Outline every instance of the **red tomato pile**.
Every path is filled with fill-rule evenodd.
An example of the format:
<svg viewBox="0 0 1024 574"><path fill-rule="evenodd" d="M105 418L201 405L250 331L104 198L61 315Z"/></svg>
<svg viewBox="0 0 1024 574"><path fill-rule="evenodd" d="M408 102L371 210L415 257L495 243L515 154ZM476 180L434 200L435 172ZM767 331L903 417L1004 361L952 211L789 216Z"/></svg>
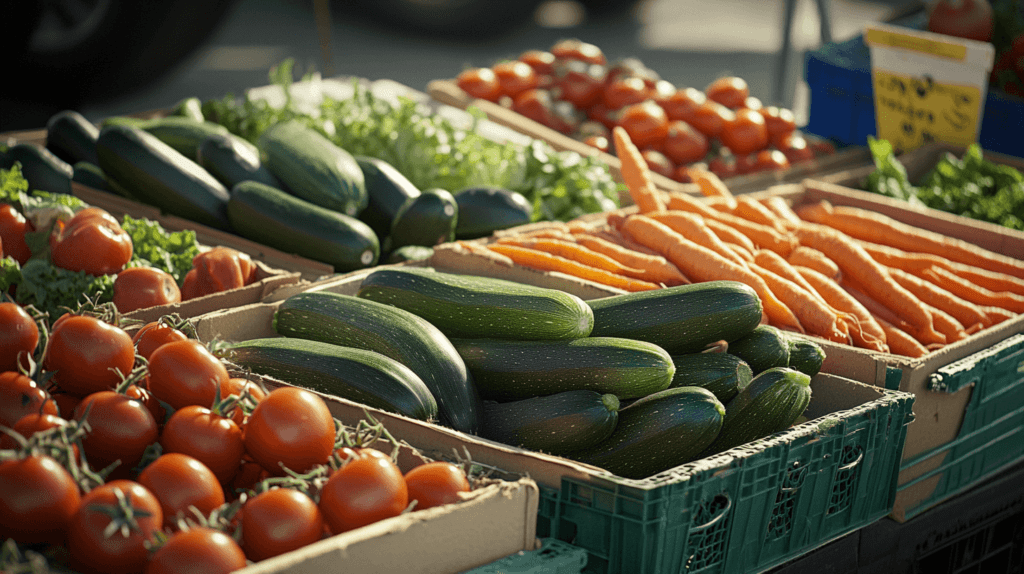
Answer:
<svg viewBox="0 0 1024 574"><path fill-rule="evenodd" d="M207 348L168 320L147 324L133 336L96 316L67 314L55 321L44 351L36 319L15 303L0 303L0 367L10 369L0 375L0 425L12 428L19 434L5 434L0 449L0 541L65 548L70 567L85 573L226 572L404 512L455 502L471 486L461 467L442 461L423 464L403 473L389 455L369 447L349 447L325 402L313 392L285 386L268 392L248 380L231 377L222 362Z"/></svg>
<svg viewBox="0 0 1024 574"><path fill-rule="evenodd" d="M793 113L787 109L765 105L750 95L747 83L740 77L721 77L702 90L675 86L632 57L610 65L600 47L573 38L557 41L549 50L529 50L514 60L502 61L492 66L466 69L456 77L456 84L470 96L496 102L557 131L572 136L605 151L610 151L610 129L621 125L642 152L652 170L678 181L690 182L686 167L703 161L719 178L781 168L835 151L828 143L811 142L798 132Z"/></svg>

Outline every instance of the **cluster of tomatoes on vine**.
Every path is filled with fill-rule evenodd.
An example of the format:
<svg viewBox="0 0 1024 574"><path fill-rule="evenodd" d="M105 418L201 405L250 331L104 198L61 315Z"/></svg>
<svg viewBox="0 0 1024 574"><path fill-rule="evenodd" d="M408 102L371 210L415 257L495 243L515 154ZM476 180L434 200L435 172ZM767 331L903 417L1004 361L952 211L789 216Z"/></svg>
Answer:
<svg viewBox="0 0 1024 574"><path fill-rule="evenodd" d="M651 169L677 181L690 182L687 166L705 161L708 168L722 178L759 171L785 169L793 163L812 160L818 155L835 151L827 143L811 143L799 133L791 110L763 104L749 94L749 87L742 78L731 76L719 78L702 90L674 85L633 57L610 64L600 47L577 39L561 39L547 50L528 50L515 59L504 60L489 67L467 68L456 77L456 84L470 96L499 103L535 121L612 153L609 134L614 126L622 126L641 151Z"/></svg>
<svg viewBox="0 0 1024 574"><path fill-rule="evenodd" d="M471 486L462 465L425 459L403 474L391 454L368 445L399 445L379 424L341 425L318 394L293 386L268 388L246 378L231 376L215 345L207 345L192 337L186 322L169 317L144 325L131 336L108 306L63 315L47 330L47 320L14 303L0 304L0 542L6 540L87 573L226 572L407 511L456 502Z"/></svg>

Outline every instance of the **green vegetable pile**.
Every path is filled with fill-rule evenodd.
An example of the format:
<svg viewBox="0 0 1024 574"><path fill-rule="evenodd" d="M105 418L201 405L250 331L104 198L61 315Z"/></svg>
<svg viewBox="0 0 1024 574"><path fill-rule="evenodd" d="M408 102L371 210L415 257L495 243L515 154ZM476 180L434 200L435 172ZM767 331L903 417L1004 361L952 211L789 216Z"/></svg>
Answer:
<svg viewBox="0 0 1024 574"><path fill-rule="evenodd" d="M287 95L284 106L276 107L263 100L231 95L203 102L202 109L205 118L225 126L232 132L254 143L265 129L278 122L297 119L313 127L351 154L375 157L391 164L420 189L441 188L455 193L466 188L480 186L500 187L521 193L533 203L535 220L569 220L583 214L612 210L618 207L620 184L613 179L606 165L595 159L572 152L556 150L544 142L535 140L528 146L494 142L477 133L474 126L482 119L482 112L470 109L475 124L469 129L456 128L449 120L431 113L424 105L407 97L399 97L397 105L376 95L354 80L355 96L341 101L325 95L317 110L303 110ZM289 59L270 71L270 80L288 95L292 80L292 63Z"/></svg>
<svg viewBox="0 0 1024 574"><path fill-rule="evenodd" d="M76 197L35 190L30 192L28 182L22 175L20 164L15 163L10 170L0 168L0 203L12 204L36 225L36 231L26 234L26 242L34 255L22 267L11 257L0 258L0 292L11 294L16 302L23 305L32 305L41 311L48 313L50 321L86 302L86 297L96 304L112 301L115 275L93 276L81 271L73 272L53 266L49 259L48 238L53 221L59 217L67 217L88 205ZM127 266L151 266L164 270L173 276L180 286L186 274L192 267L192 259L200 252L194 231L169 232L156 222L146 219L138 219L125 215L121 223L123 229L131 236L133 243L133 257Z"/></svg>
<svg viewBox="0 0 1024 574"><path fill-rule="evenodd" d="M984 158L982 149L976 142L967 148L961 159L948 152L928 174L919 186L910 182L905 168L895 155L892 145L888 141L869 138L868 143L876 169L868 178L865 188L870 191L919 205L1024 231L1024 174L1009 166L994 163Z"/></svg>

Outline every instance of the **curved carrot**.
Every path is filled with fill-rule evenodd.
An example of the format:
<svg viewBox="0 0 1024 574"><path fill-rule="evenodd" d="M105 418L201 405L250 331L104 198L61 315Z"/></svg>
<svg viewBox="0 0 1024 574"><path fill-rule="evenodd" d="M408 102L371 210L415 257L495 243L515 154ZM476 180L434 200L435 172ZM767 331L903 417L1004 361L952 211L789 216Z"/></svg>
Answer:
<svg viewBox="0 0 1024 574"><path fill-rule="evenodd" d="M768 321L782 328L803 333L804 329L795 315L770 289L764 280L744 265L739 265L711 250L692 242L663 224L648 217L638 214L630 216L622 221L620 231L627 237L641 244L661 252L663 256L678 267L688 277L695 282L699 282L723 279L743 282L755 290L761 299L764 312Z"/></svg>
<svg viewBox="0 0 1024 574"><path fill-rule="evenodd" d="M1016 317L1016 314L1001 308L992 306L981 306L980 308L993 320L993 326L1002 322Z"/></svg>
<svg viewBox="0 0 1024 574"><path fill-rule="evenodd" d="M763 204L747 196L742 195L735 198L736 204L732 212L733 214L757 223L771 227L780 232L784 232L788 229L776 214Z"/></svg>
<svg viewBox="0 0 1024 574"><path fill-rule="evenodd" d="M931 351L909 334L883 319L875 317L875 319L885 333L890 352L894 354L915 358L923 357Z"/></svg>
<svg viewBox="0 0 1024 574"><path fill-rule="evenodd" d="M966 329L971 330L977 323L982 328L992 325L992 320L977 305L961 298L935 284L900 269L888 268L889 275L924 303L945 311L958 320Z"/></svg>
<svg viewBox="0 0 1024 574"><path fill-rule="evenodd" d="M1024 313L1024 296L1017 295L1009 292L995 292L972 283L941 267L934 267L922 272L927 279L966 300L979 305L995 306L1016 313Z"/></svg>
<svg viewBox="0 0 1024 574"><path fill-rule="evenodd" d="M620 126L615 126L612 131L615 149L620 162L620 173L632 199L642 213L661 211L665 209L664 203L651 178L648 164L637 147L631 140L625 129Z"/></svg>
<svg viewBox="0 0 1024 574"><path fill-rule="evenodd" d="M576 241L596 252L601 253L618 261L628 267L644 271L643 276L635 277L657 283L661 283L670 286L681 285L690 283L689 279L674 265L661 256L643 253L627 248L598 236L589 233L576 235Z"/></svg>
<svg viewBox="0 0 1024 574"><path fill-rule="evenodd" d="M841 316L833 309L821 300L796 283L756 264L748 264L748 268L763 279L774 294L788 307L793 311L802 326L809 334L819 336L827 340L847 344L851 344L849 330Z"/></svg>
<svg viewBox="0 0 1024 574"><path fill-rule="evenodd" d="M698 244L708 248L725 257L743 265L743 259L725 245L721 239L706 225L701 217L693 213L682 211L671 210L648 214L648 216L664 224L684 237Z"/></svg>
<svg viewBox="0 0 1024 574"><path fill-rule="evenodd" d="M786 259L792 265L797 265L813 269L826 276L837 281L841 278L841 273L838 265L823 253L815 249L802 245L795 248Z"/></svg>
<svg viewBox="0 0 1024 574"><path fill-rule="evenodd" d="M754 262L754 257L753 252L749 250L744 246L733 243L724 242L725 246L741 258L745 263Z"/></svg>
<svg viewBox="0 0 1024 574"><path fill-rule="evenodd" d="M603 254L597 253L582 245L566 240L560 239L529 237L525 238L505 237L496 240L496 243L518 246L542 251L579 262L583 264L613 273L626 275L628 271L635 274L643 273L640 270L629 268L616 260Z"/></svg>
<svg viewBox="0 0 1024 574"><path fill-rule="evenodd" d="M929 330L925 330L903 319L901 315L866 293L862 285L850 282L847 278L840 283L842 288L855 298L877 319L882 319L899 328L913 337L919 342L926 346L933 344L946 344L946 336L934 329L934 322ZM920 308L927 311L927 307L918 302Z"/></svg>
<svg viewBox="0 0 1024 574"><path fill-rule="evenodd" d="M963 339L968 336L967 330L961 322L957 321L955 317L936 307L929 306L929 309L932 314L934 323L936 330L944 335L947 343L952 343ZM976 330L980 330L980 326L976 326Z"/></svg>
<svg viewBox="0 0 1024 574"><path fill-rule="evenodd" d="M745 248L748 252L753 253L757 248L751 239L734 228L718 220L714 219L705 218L704 223L710 229L721 239L725 242L734 244Z"/></svg>
<svg viewBox="0 0 1024 574"><path fill-rule="evenodd" d="M942 257L928 253L910 252L892 247L869 242L861 241L862 245L875 260L884 265L902 269L913 274L920 276L921 272L932 267L942 267L977 285L996 292L1005 291L1024 296L1024 280L1004 273L991 271L972 265L950 261Z"/></svg>
<svg viewBox="0 0 1024 574"><path fill-rule="evenodd" d="M830 306L846 313L852 317L848 322L849 331L854 345L858 347L884 352L888 352L885 333L868 310L855 298L842 288L831 278L813 269L800 266L795 266L796 271L809 282Z"/></svg>
<svg viewBox="0 0 1024 574"><path fill-rule="evenodd" d="M701 195L711 198L719 198L723 205L728 209L735 209L736 205L736 199L727 186L717 175L709 170L695 166L691 166L686 169L686 172L694 183L697 184Z"/></svg>
<svg viewBox="0 0 1024 574"><path fill-rule="evenodd" d="M760 202L767 208L774 213L780 222L788 229L792 229L800 225L802 221L789 204L784 198L777 195L773 195L761 199Z"/></svg>
<svg viewBox="0 0 1024 574"><path fill-rule="evenodd" d="M493 243L485 246L491 250L508 257L517 264L539 270L559 272L579 278L631 292L658 289L659 285L645 281L629 278L542 251L511 245Z"/></svg>

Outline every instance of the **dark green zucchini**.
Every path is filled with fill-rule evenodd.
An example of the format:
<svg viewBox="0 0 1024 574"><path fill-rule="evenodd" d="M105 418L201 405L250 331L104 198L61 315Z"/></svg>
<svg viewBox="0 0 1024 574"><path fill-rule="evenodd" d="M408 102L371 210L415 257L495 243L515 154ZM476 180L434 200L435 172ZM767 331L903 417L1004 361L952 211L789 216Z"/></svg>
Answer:
<svg viewBox="0 0 1024 574"><path fill-rule="evenodd" d="M406 203L418 197L421 192L410 180L391 164L381 159L361 155L354 157L364 177L368 203L366 208L359 214L359 218L372 228L382 238L391 234L392 224Z"/></svg>
<svg viewBox="0 0 1024 574"><path fill-rule="evenodd" d="M69 164L85 161L94 164L98 162L96 151L96 143L99 133L99 128L78 112L73 110L63 110L51 116L48 120L46 126L46 147L58 157Z"/></svg>
<svg viewBox="0 0 1024 574"><path fill-rule="evenodd" d="M284 189L282 184L261 162L258 148L245 139L232 133L212 134L200 142L197 152L197 162L212 175L229 189L244 181L256 181L275 188Z"/></svg>
<svg viewBox="0 0 1024 574"><path fill-rule="evenodd" d="M435 420L437 415L437 403L421 379L406 366L377 352L314 341L281 337L258 339L230 344L226 357L232 362L259 375L265 375L291 384L358 402L368 406L422 420Z"/></svg>
<svg viewBox="0 0 1024 574"><path fill-rule="evenodd" d="M707 389L692 387L679 387L666 390L646 396L621 409L616 429L608 439L589 449L568 455L570 458L602 468L618 476L634 479L643 479L697 459L699 455L718 435L722 427L725 409L721 402Z"/></svg>
<svg viewBox="0 0 1024 574"><path fill-rule="evenodd" d="M333 265L336 271L345 272L376 265L380 256L379 240L370 228L354 217L310 203L276 188L253 181L245 181L234 186L227 204L227 215L236 232L244 237L277 249Z"/></svg>
<svg viewBox="0 0 1024 574"><path fill-rule="evenodd" d="M257 143L264 164L284 185L288 191L298 197L322 207L355 217L367 207L368 199L364 177L354 157L316 130L296 120L273 124L261 134Z"/></svg>
<svg viewBox="0 0 1024 574"><path fill-rule="evenodd" d="M202 109L202 101L197 97L193 96L184 98L172 107L170 115L177 116L182 116L197 122L202 122L206 121Z"/></svg>
<svg viewBox="0 0 1024 574"><path fill-rule="evenodd" d="M764 324L758 326L745 336L729 343L728 352L741 358L749 364L755 376L762 372L774 367L789 367L790 353L789 339L783 331L773 326Z"/></svg>
<svg viewBox="0 0 1024 574"><path fill-rule="evenodd" d="M434 251L433 247L414 245L407 245L389 251L387 258L387 264L394 264L412 261L421 261L430 259L433 255Z"/></svg>
<svg viewBox="0 0 1024 574"><path fill-rule="evenodd" d="M190 117L180 116L167 116L148 120L144 123L140 127L170 146L180 153L193 161L197 160L199 147L202 141L212 135L222 135L230 133L226 127L212 122L202 121L196 121Z"/></svg>
<svg viewBox="0 0 1024 574"><path fill-rule="evenodd" d="M407 366L421 378L436 399L440 423L464 432L475 433L480 429L480 398L464 362L448 338L430 323L418 316L396 307L352 296L321 291L296 294L283 301L274 314L273 325L278 334L379 352Z"/></svg>
<svg viewBox="0 0 1024 574"><path fill-rule="evenodd" d="M410 245L432 246L453 240L458 214L458 208L454 197L446 190L436 188L424 190L420 195L405 203L396 216L390 230L390 244L392 249Z"/></svg>
<svg viewBox="0 0 1024 574"><path fill-rule="evenodd" d="M595 313L593 336L609 336L631 338L655 343L673 354L682 354L700 351L709 344L722 340L733 341L749 333L760 323L762 316L762 304L755 291L743 283L732 281L711 281L594 299L587 302Z"/></svg>
<svg viewBox="0 0 1024 574"><path fill-rule="evenodd" d="M820 371L826 357L826 353L821 345L813 341L806 338L789 334L786 334L789 345L789 359L788 366L804 373L812 377Z"/></svg>
<svg viewBox="0 0 1024 574"><path fill-rule="evenodd" d="M468 368L482 397L486 400L509 401L577 389L587 389L602 393L611 393L624 400L641 397L668 388L676 369L668 353L654 344L628 339L605 337L585 337L568 340L534 340L470 339L452 338L452 342Z"/></svg>
<svg viewBox="0 0 1024 574"><path fill-rule="evenodd" d="M706 450L702 456L709 456L789 428L805 412L811 397L810 376L787 367L774 367L756 375L749 385L726 404L726 413L721 432L714 442Z"/></svg>
<svg viewBox="0 0 1024 574"><path fill-rule="evenodd" d="M39 190L52 193L71 194L71 183L73 175L73 167L46 148L35 144L25 143L19 143L10 147L7 153L9 162L20 162L23 177L28 181L30 190Z"/></svg>
<svg viewBox="0 0 1024 574"><path fill-rule="evenodd" d="M375 270L362 280L357 296L398 307L423 317L436 326L448 337L522 339L569 339L589 336L593 327L593 312L581 298L562 291L493 278L441 272L428 268L396 267Z"/></svg>
<svg viewBox="0 0 1024 574"><path fill-rule="evenodd" d="M496 231L530 223L533 217L533 207L529 200L520 193L506 189L485 187L473 187L454 193L459 212L455 232L455 239L470 239L490 236Z"/></svg>
<svg viewBox="0 0 1024 574"><path fill-rule="evenodd" d="M78 183L91 188L103 191L113 191L109 186L105 175L97 165L84 161L80 161L73 165L73 171L72 180Z"/></svg>
<svg viewBox="0 0 1024 574"><path fill-rule="evenodd" d="M749 384L753 376L750 366L736 355L721 352L695 353L671 356L675 367L675 373L670 388L689 386L707 388L724 404Z"/></svg>
<svg viewBox="0 0 1024 574"><path fill-rule="evenodd" d="M136 127L125 125L110 125L101 129L97 144L99 166L106 176L133 196L170 214L223 230L230 230L226 206L230 193L221 183L198 164L148 132Z"/></svg>
<svg viewBox="0 0 1024 574"><path fill-rule="evenodd" d="M614 430L618 419L619 401L614 394L603 394L589 390L571 390L553 394L504 403L486 402L483 408L484 416L480 436L506 444L556 455L561 455L590 448L608 438Z"/></svg>

